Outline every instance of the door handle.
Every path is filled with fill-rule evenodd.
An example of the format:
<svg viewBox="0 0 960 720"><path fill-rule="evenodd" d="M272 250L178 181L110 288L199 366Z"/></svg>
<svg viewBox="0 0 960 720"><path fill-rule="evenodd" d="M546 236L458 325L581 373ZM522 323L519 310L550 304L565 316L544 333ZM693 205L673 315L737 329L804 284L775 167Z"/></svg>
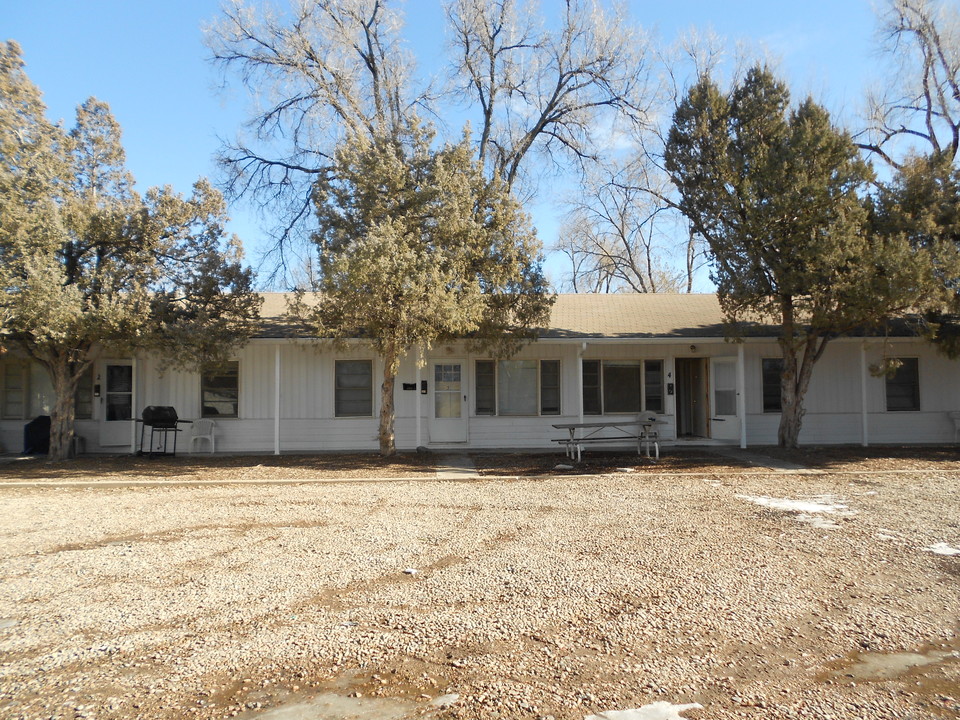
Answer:
<svg viewBox="0 0 960 720"><path fill-rule="evenodd" d="M714 421L718 421L722 422L726 421L726 418L712 417L711 420Z"/></svg>

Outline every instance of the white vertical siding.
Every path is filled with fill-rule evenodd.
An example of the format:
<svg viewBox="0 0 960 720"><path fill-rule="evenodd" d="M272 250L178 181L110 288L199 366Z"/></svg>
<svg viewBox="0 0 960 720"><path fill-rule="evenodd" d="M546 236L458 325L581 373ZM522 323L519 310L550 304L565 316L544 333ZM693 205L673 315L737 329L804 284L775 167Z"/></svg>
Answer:
<svg viewBox="0 0 960 720"><path fill-rule="evenodd" d="M370 349L358 344L338 353L331 346L298 341L253 341L235 355L240 365L240 418L217 420L217 450L228 452L273 452L275 419L275 352L279 342L281 359L281 452L376 450L382 366ZM946 413L960 409L960 362L947 359L921 340L867 340L867 363L876 364L883 356L919 358L920 411L886 412L884 377L866 378L869 443L952 443L953 425ZM427 354L425 362L455 358L464 362L464 391L468 399L468 447L492 449L503 448L557 449L551 440L564 434L551 425L579 420L579 356L583 340L564 342L540 342L523 347L517 359L559 359L561 372L561 416L525 417L479 416L475 414L475 362L490 355L467 352L466 345L438 346ZM800 439L803 444L858 444L861 439L861 407L860 340L833 340L813 372ZM148 405L172 405L182 418L198 418L200 413L200 373L164 368L162 358L150 356L138 358L136 416ZM736 356L737 347L720 341L693 341L663 342L586 342L585 359L663 359L664 383L675 382L675 358L682 357ZM430 393L401 389L417 380L416 354L403 358L396 381L396 442L399 449L410 450L416 446L418 421L422 431L421 441L428 445L434 379L424 370ZM749 446L775 444L779 414L762 412L761 359L780 355L777 343L748 341L744 344L747 442ZM334 418L334 361L339 358L373 360L373 413L367 418ZM52 393L45 372L36 364L30 371L30 418L51 411ZM24 420L0 420L0 441L7 452L21 450ZM76 422L77 432L86 438L88 451L98 451L100 403L95 403L93 420ZM666 395L661 435L667 440L675 437L675 396ZM188 449L192 426L185 426L177 448ZM417 419L418 400L422 417Z"/></svg>
<svg viewBox="0 0 960 720"><path fill-rule="evenodd" d="M886 379L868 374L866 381L869 444L910 443L943 443L952 441L953 425L946 413L960 408L960 363L939 354L933 346L922 341L903 339L867 339L867 365L875 365L886 355L892 357L917 357L919 361L920 389L920 411L886 412ZM832 342L814 368L809 390L804 402L805 412L800 437L801 444L860 444L862 435L861 414L862 397L860 363L861 340L837 340ZM777 343L754 343L747 346L746 381L748 412L748 445L776 444L779 413L762 413L761 357L781 357Z"/></svg>

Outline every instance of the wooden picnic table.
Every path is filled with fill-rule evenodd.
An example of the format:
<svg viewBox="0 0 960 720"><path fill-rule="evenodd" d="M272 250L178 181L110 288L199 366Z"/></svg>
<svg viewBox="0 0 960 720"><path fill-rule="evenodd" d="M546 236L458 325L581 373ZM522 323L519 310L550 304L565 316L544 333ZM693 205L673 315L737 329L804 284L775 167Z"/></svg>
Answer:
<svg viewBox="0 0 960 720"><path fill-rule="evenodd" d="M584 444L621 442L625 440L636 441L638 455L642 447L645 451L646 457L650 458L650 445L653 444L657 459L659 459L659 432L653 428L667 423L654 417L630 417L630 418L585 422L553 424L553 428L568 431L568 437L555 440L565 445L566 453L568 457L580 460Z"/></svg>

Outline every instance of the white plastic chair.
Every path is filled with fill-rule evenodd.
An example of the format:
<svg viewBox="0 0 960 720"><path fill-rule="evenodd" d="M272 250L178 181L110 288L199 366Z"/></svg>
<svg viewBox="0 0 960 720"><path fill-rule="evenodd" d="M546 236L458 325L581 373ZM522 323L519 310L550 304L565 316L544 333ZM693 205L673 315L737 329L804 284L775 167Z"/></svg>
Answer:
<svg viewBox="0 0 960 720"><path fill-rule="evenodd" d="M211 454L215 452L215 434L216 422L210 419L201 419L193 422L193 435L191 439L191 452L194 452L194 442L205 440L209 442Z"/></svg>

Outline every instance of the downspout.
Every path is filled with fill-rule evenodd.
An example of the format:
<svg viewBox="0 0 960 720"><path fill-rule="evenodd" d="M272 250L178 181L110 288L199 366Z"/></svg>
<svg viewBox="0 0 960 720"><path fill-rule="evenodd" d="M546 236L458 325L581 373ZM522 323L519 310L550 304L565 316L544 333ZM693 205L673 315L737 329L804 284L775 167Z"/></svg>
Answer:
<svg viewBox="0 0 960 720"><path fill-rule="evenodd" d="M280 455L280 425L281 403L281 345L278 343L275 347L275 393L274 416L274 455Z"/></svg>
<svg viewBox="0 0 960 720"><path fill-rule="evenodd" d="M743 341L738 344L737 367L737 413L740 423L740 449L747 449L747 443L745 389L745 354Z"/></svg>
<svg viewBox="0 0 960 720"><path fill-rule="evenodd" d="M868 410L867 395L868 385L866 347L866 341L862 341L860 349L860 364L861 386L861 445L866 448L869 443L868 420Z"/></svg>

